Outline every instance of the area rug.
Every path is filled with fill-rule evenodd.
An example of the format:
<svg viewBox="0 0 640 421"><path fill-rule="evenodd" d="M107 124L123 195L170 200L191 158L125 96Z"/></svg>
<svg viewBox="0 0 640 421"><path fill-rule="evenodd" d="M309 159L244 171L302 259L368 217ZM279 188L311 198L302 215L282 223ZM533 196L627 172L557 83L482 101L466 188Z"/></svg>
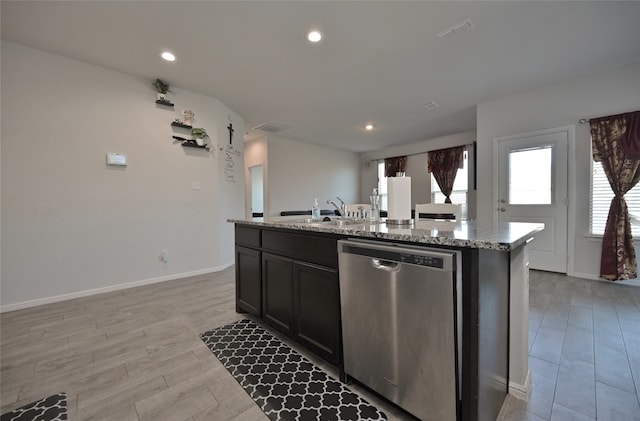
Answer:
<svg viewBox="0 0 640 421"><path fill-rule="evenodd" d="M67 421L67 402L65 393L59 393L47 397L14 410L1 415L0 421Z"/></svg>
<svg viewBox="0 0 640 421"><path fill-rule="evenodd" d="M241 320L234 323L201 334L200 337L213 353L269 418L274 421L279 420L387 420L386 415L336 380L330 377L305 358L251 320Z"/></svg>

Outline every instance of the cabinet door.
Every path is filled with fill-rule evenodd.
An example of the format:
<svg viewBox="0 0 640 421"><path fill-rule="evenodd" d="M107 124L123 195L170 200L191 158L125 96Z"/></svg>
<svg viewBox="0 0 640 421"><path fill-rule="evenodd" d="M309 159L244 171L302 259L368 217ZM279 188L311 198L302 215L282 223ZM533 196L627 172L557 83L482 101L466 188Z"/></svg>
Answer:
<svg viewBox="0 0 640 421"><path fill-rule="evenodd" d="M240 313L245 312L261 317L262 313L261 297L262 293L261 286L261 251L255 250L239 246L236 246L236 311Z"/></svg>
<svg viewBox="0 0 640 421"><path fill-rule="evenodd" d="M288 258L267 253L263 253L262 258L263 308L263 320L267 323L286 335L292 337L294 334L292 330L294 326L293 321L294 316L293 297L293 260Z"/></svg>
<svg viewBox="0 0 640 421"><path fill-rule="evenodd" d="M302 262L294 261L294 299L296 314L296 340L317 354L334 364L339 365L340 335L340 310L338 274L337 270Z"/></svg>

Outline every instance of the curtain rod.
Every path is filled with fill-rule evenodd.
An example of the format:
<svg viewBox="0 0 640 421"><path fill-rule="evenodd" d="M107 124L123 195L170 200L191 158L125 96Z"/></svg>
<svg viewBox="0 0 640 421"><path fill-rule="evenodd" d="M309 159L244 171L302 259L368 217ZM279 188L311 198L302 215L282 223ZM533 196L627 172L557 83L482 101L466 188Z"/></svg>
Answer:
<svg viewBox="0 0 640 421"><path fill-rule="evenodd" d="M633 112L628 112L620 113L602 117L597 117L602 119L607 118L616 118L621 117L627 114L635 113L640 112L640 111L635 111ZM590 122L590 119L582 118L579 120L579 124L585 124Z"/></svg>
<svg viewBox="0 0 640 421"><path fill-rule="evenodd" d="M429 152L431 151L422 151L424 152L418 152L409 154L393 156L387 158L391 158L399 156L405 156L409 157L410 156L421 155ZM473 147L476 143L476 141L473 142L468 144L463 144L452 147L463 146L469 146ZM386 158L372 158L368 161L373 162L384 160ZM437 150L439 149L433 149L432 151ZM448 149L446 148L440 148L443 149Z"/></svg>

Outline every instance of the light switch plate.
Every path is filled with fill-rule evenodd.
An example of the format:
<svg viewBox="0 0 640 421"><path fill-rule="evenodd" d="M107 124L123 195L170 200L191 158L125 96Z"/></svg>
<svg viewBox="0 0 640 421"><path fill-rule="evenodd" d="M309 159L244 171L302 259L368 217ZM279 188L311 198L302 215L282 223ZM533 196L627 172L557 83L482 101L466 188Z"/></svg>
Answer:
<svg viewBox="0 0 640 421"><path fill-rule="evenodd" d="M114 153L107 153L107 164L109 165L122 166L126 166L127 164L127 159L126 154Z"/></svg>

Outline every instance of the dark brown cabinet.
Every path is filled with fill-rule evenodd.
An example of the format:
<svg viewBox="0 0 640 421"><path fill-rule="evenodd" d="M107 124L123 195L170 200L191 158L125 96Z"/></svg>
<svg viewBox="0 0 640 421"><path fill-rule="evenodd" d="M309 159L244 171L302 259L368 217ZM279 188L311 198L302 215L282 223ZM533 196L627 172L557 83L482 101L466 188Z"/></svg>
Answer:
<svg viewBox="0 0 640 421"><path fill-rule="evenodd" d="M236 272L236 311L249 313L259 317L262 317L262 300L261 271L261 251L240 246L236 246L235 252Z"/></svg>
<svg viewBox="0 0 640 421"><path fill-rule="evenodd" d="M295 261L293 268L293 292L296 317L296 340L315 353L335 364L339 365L340 335L340 316L339 280L337 270L303 262Z"/></svg>
<svg viewBox="0 0 640 421"><path fill-rule="evenodd" d="M235 233L236 244L235 253L236 275L236 311L249 313L262 318L262 285L261 246L261 230L253 227L235 226Z"/></svg>
<svg viewBox="0 0 640 421"><path fill-rule="evenodd" d="M334 364L338 365L340 336L339 278L337 270L264 252L262 256L262 296L263 320L268 324Z"/></svg>
<svg viewBox="0 0 640 421"><path fill-rule="evenodd" d="M337 260L337 242L340 236L310 233L299 234L283 230L261 229L236 225L236 271L237 311L250 313L261 317L264 322L337 366L341 365L341 333L339 283Z"/></svg>
<svg viewBox="0 0 640 421"><path fill-rule="evenodd" d="M293 260L288 258L264 252L262 256L262 280L263 292L262 296L263 304L263 320L274 328L288 336L293 337L294 306L293 301Z"/></svg>

